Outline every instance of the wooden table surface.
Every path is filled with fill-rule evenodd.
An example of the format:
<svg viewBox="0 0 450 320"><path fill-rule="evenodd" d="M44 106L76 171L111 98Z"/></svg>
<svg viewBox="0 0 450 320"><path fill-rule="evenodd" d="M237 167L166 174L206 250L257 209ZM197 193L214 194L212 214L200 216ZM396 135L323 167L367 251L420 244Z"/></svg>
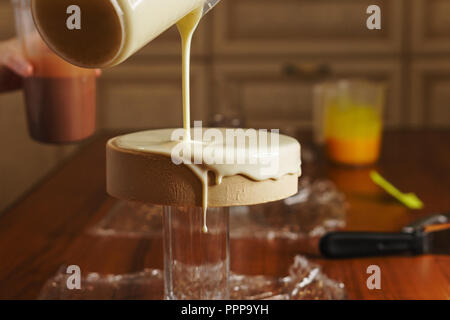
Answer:
<svg viewBox="0 0 450 320"><path fill-rule="evenodd" d="M117 201L105 193L105 144L108 134L100 135L84 146L80 152L55 171L10 209L0 215L0 299L35 299L46 280L53 276L61 265L75 264L80 266L83 272L120 273L138 271L148 267L162 268L162 246L159 240L132 238L100 237L85 232L99 221ZM382 156L375 168L402 190L415 192L425 203L425 209L414 212L408 210L385 194L370 182L368 173L371 168L349 169L328 164L318 152L314 152L314 161L304 163L304 174L313 177L325 177L331 179L346 196L349 206L346 229L353 230L384 231L396 231L406 224L426 214L450 211L450 131L405 131L385 133ZM450 299L450 256L427 255L415 257L385 257L337 260L311 259L321 265L328 276L345 283L350 299ZM231 242L232 271L255 274L285 275L294 255L300 253L294 245L262 246L257 244ZM373 264L381 266L381 290L368 290L366 286L366 268ZM309 135L300 135L299 139L308 149Z"/></svg>

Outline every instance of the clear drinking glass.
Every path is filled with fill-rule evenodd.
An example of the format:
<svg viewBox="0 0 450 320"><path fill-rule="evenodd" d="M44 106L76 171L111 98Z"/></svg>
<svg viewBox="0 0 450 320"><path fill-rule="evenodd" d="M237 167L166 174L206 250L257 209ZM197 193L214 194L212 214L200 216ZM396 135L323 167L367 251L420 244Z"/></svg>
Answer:
<svg viewBox="0 0 450 320"><path fill-rule="evenodd" d="M164 238L164 249L165 299L170 300L229 299L229 208L209 208L207 214L208 233L204 233L202 229L203 223L203 209L198 207L174 207L166 206L163 210Z"/></svg>
<svg viewBox="0 0 450 320"><path fill-rule="evenodd" d="M314 123L316 141L324 144L329 158L335 162L350 165L365 165L375 163L379 157L381 144L383 121L383 111L385 100L385 84L363 80L341 80L336 82L329 82L318 85L315 89Z"/></svg>
<svg viewBox="0 0 450 320"><path fill-rule="evenodd" d="M13 0L15 14L16 26L23 53L33 66L33 75L24 79L24 90L29 130L31 137L38 141L52 143L63 143L77 141L87 138L95 132L96 124L96 78L95 71L91 69L84 69L71 65L52 52L41 38L35 27L31 13L30 0Z"/></svg>

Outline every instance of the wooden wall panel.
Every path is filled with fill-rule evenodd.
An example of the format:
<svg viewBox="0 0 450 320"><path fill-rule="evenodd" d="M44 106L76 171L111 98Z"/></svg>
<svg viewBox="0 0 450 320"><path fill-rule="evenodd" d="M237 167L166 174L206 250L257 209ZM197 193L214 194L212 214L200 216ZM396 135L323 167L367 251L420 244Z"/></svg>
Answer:
<svg viewBox="0 0 450 320"><path fill-rule="evenodd" d="M225 62L219 63L214 67L215 101L218 113L238 115L245 119L248 126L268 128L281 127L312 127L313 86L319 80L313 76L307 77L303 74L286 74L286 65L296 66L300 69L315 69L311 66L327 65L334 77L341 78L362 78L385 82L388 87L385 116L386 126L397 126L401 122L402 100L402 68L399 59L371 60L360 59L356 60L341 59L309 60L304 59L291 61L269 59L264 61L250 62Z"/></svg>
<svg viewBox="0 0 450 320"><path fill-rule="evenodd" d="M15 35L15 27L13 10L12 8L11 1L7 0L0 0L0 41L4 39L7 39Z"/></svg>
<svg viewBox="0 0 450 320"><path fill-rule="evenodd" d="M446 0L410 0L411 10L410 31L409 35L411 39L412 49L414 53L450 53L450 1Z"/></svg>
<svg viewBox="0 0 450 320"><path fill-rule="evenodd" d="M215 54L222 55L226 54L253 55L286 54L360 54L391 53L400 52L402 43L403 0L392 0L388 1L374 0L322 0L318 1L308 0L226 0L219 4L215 11L213 45ZM383 30L369 31L366 27L366 10L368 6L377 3L382 9Z"/></svg>
<svg viewBox="0 0 450 320"><path fill-rule="evenodd" d="M69 147L47 145L41 144L32 140L28 135L25 110L22 93L20 92L6 94L0 95L0 140L0 183L0 212L9 205L27 190L28 190L38 181L44 177L62 161L72 154L77 146L67 146Z"/></svg>
<svg viewBox="0 0 450 320"><path fill-rule="evenodd" d="M100 82L99 93L99 124L100 128L117 129L143 129L155 127L180 127L182 123L181 67L178 63L148 63L142 64L131 61L105 72ZM207 118L207 93L206 68L203 64L193 63L191 70L191 119L200 120Z"/></svg>
<svg viewBox="0 0 450 320"><path fill-rule="evenodd" d="M416 126L431 127L435 128L440 127L444 127L448 128L450 124L450 59L436 59L432 60L424 59L418 59L413 61L411 72L411 93L412 109L410 121L412 125Z"/></svg>

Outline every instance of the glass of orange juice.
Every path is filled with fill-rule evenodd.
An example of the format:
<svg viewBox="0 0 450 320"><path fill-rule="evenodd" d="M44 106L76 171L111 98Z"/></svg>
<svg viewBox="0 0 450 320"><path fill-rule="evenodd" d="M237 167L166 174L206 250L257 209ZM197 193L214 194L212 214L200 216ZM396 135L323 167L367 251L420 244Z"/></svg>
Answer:
<svg viewBox="0 0 450 320"><path fill-rule="evenodd" d="M329 159L338 163L350 165L368 165L377 161L379 157L381 144L383 123L382 119L385 96L385 84L362 80L340 80L335 82L329 82L318 85L315 91L316 100L315 113L318 118L315 122L320 131L319 137L324 143Z"/></svg>

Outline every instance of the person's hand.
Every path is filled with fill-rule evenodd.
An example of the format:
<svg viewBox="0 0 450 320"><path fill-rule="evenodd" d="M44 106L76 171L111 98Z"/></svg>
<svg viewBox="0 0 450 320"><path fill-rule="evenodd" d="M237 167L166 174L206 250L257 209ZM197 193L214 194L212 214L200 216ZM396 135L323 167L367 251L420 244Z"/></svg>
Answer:
<svg viewBox="0 0 450 320"><path fill-rule="evenodd" d="M22 87L22 78L31 76L33 72L33 67L29 61L24 57L20 48L20 45L17 39L13 39L1 42L0 43L0 92L16 90Z"/></svg>
<svg viewBox="0 0 450 320"><path fill-rule="evenodd" d="M15 90L22 88L23 78L33 76L33 66L24 56L20 47L20 42L16 39L12 39L6 41L0 42L0 93ZM101 69L95 69L95 74L98 78L101 74Z"/></svg>

